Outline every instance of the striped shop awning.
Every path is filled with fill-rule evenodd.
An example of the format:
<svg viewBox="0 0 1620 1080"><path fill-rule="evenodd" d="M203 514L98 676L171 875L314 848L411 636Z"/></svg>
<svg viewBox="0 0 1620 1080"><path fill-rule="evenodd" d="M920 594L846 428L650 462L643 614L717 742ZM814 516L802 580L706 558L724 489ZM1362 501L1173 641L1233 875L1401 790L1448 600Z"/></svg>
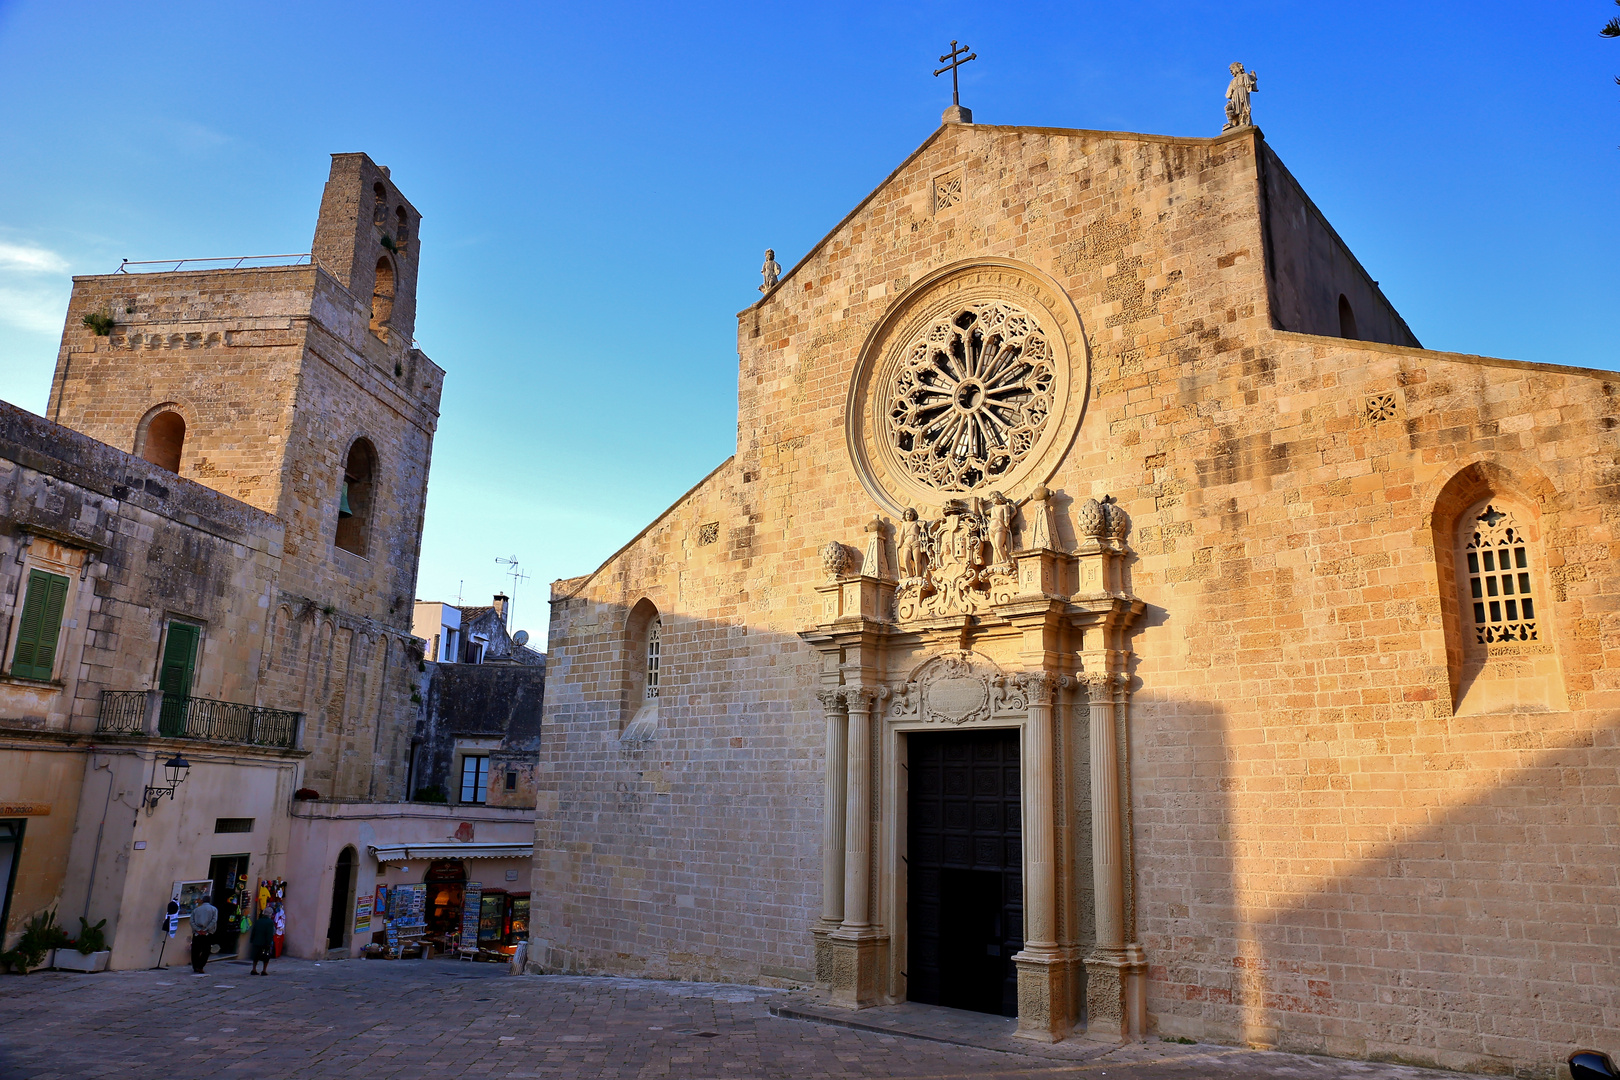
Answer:
<svg viewBox="0 0 1620 1080"><path fill-rule="evenodd" d="M533 851L533 843L504 843L452 842L450 843L379 845L369 845L368 849L380 863L399 862L414 860L531 858Z"/></svg>

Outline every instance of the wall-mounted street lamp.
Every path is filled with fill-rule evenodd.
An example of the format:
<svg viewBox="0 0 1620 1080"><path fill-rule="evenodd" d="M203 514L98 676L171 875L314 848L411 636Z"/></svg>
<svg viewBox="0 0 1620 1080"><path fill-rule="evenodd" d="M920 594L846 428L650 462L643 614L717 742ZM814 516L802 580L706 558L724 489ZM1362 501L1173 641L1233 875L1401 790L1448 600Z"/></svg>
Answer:
<svg viewBox="0 0 1620 1080"><path fill-rule="evenodd" d="M165 775L167 786L146 786L144 800L148 808L155 808L164 796L172 798L178 785L185 780L191 765L178 751L174 757L164 763Z"/></svg>

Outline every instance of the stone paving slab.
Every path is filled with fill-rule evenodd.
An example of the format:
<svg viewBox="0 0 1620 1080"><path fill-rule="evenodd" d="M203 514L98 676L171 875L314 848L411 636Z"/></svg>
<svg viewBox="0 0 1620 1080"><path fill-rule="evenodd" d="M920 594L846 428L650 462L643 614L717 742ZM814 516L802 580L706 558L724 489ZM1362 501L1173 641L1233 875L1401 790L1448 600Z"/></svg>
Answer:
<svg viewBox="0 0 1620 1080"><path fill-rule="evenodd" d="M988 1080L1105 1076L1115 1080L1195 1080L1203 1077L1398 1080L1457 1080L1461 1074L1210 1046L1160 1043L1120 1046L968 1043L980 1029L999 1039L1004 1020L924 1007L871 1010L870 1027L841 1026L785 1016L807 1000L756 987L559 976L510 976L504 966L445 961L281 961L265 978L249 976L246 963L214 962L202 978L182 969L94 974L47 973L0 977L0 1080L213 1080L217 1078L415 1080L538 1078L562 1080L708 1080L883 1077Z"/></svg>

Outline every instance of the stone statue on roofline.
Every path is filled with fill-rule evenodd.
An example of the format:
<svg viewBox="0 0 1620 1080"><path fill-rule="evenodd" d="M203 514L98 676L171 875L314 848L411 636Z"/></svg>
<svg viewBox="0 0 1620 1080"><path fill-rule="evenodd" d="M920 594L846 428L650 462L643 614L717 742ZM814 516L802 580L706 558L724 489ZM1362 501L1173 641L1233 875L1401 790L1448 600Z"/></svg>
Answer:
<svg viewBox="0 0 1620 1080"><path fill-rule="evenodd" d="M766 249L764 262L761 270L763 281L758 290L763 293L768 292L777 285L780 277L781 268L775 259L773 249Z"/></svg>
<svg viewBox="0 0 1620 1080"><path fill-rule="evenodd" d="M1222 132L1252 125L1252 108L1249 95L1257 90L1257 72L1245 70L1241 62L1233 62L1229 67L1232 77L1227 90L1225 110L1226 121Z"/></svg>

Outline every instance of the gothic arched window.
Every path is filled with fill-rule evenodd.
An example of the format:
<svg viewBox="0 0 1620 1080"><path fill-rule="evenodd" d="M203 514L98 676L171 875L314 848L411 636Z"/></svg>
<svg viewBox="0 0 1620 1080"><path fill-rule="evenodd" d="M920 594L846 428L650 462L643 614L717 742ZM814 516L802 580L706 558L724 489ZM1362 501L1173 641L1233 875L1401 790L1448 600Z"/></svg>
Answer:
<svg viewBox="0 0 1620 1080"><path fill-rule="evenodd" d="M373 185L374 203L373 218L374 224L381 226L386 225L387 205L386 207L387 195L385 186L378 182Z"/></svg>
<svg viewBox="0 0 1620 1080"><path fill-rule="evenodd" d="M1357 340L1359 337L1356 319L1352 306L1344 294L1340 294L1338 301L1338 312L1340 328L1340 337L1348 339Z"/></svg>
<svg viewBox="0 0 1620 1080"><path fill-rule="evenodd" d="M624 655L626 660L625 683L621 714L621 742L640 743L651 738L659 727L660 695L668 675L663 663L664 644L661 614L650 600L643 598L632 607L625 624Z"/></svg>
<svg viewBox="0 0 1620 1080"><path fill-rule="evenodd" d="M645 690L644 697L649 700L659 697L660 689L661 617L655 615L648 628L645 653L646 659Z"/></svg>
<svg viewBox="0 0 1620 1080"><path fill-rule="evenodd" d="M1533 578L1530 570L1529 543L1524 530L1516 522L1511 506L1498 507L1493 501L1465 517L1462 524L1468 612L1471 617L1473 642L1476 647L1502 642L1526 642L1538 640Z"/></svg>
<svg viewBox="0 0 1620 1080"><path fill-rule="evenodd" d="M1466 467L1445 486L1436 502L1433 520L1436 560L1442 586L1441 611L1454 713L1465 715L1518 711L1559 711L1569 707L1553 631L1538 501L1548 493L1544 481L1483 462ZM1539 492L1539 497L1526 497L1521 491Z"/></svg>

